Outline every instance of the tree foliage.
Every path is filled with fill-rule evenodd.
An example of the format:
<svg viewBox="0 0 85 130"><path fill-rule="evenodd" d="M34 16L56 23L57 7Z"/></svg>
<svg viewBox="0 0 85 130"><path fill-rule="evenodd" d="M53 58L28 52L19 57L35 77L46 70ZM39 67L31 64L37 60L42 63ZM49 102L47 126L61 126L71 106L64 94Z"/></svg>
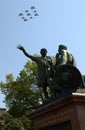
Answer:
<svg viewBox="0 0 85 130"><path fill-rule="evenodd" d="M5 122L5 123L2 128L5 130L29 130L27 129L32 130L33 130L33 126L31 121L26 118L27 117L23 115L22 117L17 118L13 118L12 115L11 115L7 112L3 115Z"/></svg>
<svg viewBox="0 0 85 130"><path fill-rule="evenodd" d="M42 102L41 90L37 87L37 67L35 63L33 62L28 61L25 65L23 70L20 71L19 76L18 75L15 81L14 78L12 74L6 75L6 81L5 83L1 82L0 85L1 90L5 96L6 97L5 100L6 105L8 109L8 113L9 113L11 117L7 119L11 119L12 123L14 124L16 121L16 124L18 119L21 123L22 121L21 125L21 127L23 123L25 128L26 127L27 127L29 123L31 125L30 121L28 120L26 116L37 106ZM9 121L10 122L10 126L11 126L11 122ZM27 124L26 126L26 122L28 122ZM30 129L28 130L31 130L31 126ZM9 117L8 115L7 117ZM24 130L23 128L22 130Z"/></svg>
<svg viewBox="0 0 85 130"><path fill-rule="evenodd" d="M0 88L2 92L5 96L5 101L4 101L6 105L8 110L6 114L4 115L5 121L4 130L33 130L32 120L31 122L27 117L27 115L31 113L35 108L43 102L42 93L42 89L39 89L37 86L37 67L36 63L29 61L25 64L23 70L21 70L19 74L15 80L12 74L10 74L6 75L6 82L0 82ZM55 63L54 57L52 57L52 58Z"/></svg>

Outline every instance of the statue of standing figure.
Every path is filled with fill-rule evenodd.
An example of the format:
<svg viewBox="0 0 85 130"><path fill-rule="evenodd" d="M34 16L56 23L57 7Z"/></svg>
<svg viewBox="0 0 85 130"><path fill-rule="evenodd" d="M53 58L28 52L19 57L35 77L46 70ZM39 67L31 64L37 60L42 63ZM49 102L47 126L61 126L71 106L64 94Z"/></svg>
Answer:
<svg viewBox="0 0 85 130"><path fill-rule="evenodd" d="M56 57L55 58L56 62L53 66L52 60L50 56L47 56L47 49L43 48L40 51L41 56L39 57L40 56L34 57L36 56L31 55L25 50L23 46L19 45L18 44L17 48L22 51L23 51L24 54L33 61L37 63L38 73L37 84L39 88L42 87L43 93L45 97L45 99L49 100L47 99L51 98L54 99L57 97L55 96L60 96L61 94L70 90L72 90L72 91L77 89L82 82L81 74L77 68L76 67L76 62L72 54L69 53L66 46L64 45L59 45L58 49L58 53L56 53ZM50 90L50 97L47 90L47 89L48 86Z"/></svg>
<svg viewBox="0 0 85 130"><path fill-rule="evenodd" d="M47 89L48 86L49 88L49 83L51 78L50 74L51 75L52 64L52 60L51 57L47 56L47 49L43 48L40 50L40 52L41 56L39 58L38 56L36 57L30 54L25 50L23 46L19 45L18 44L17 48L22 51L23 51L23 52L25 55L26 56L32 60L32 61L36 62L38 67L37 66L38 71L37 84L39 88L42 87L43 92L46 99L50 98L49 97Z"/></svg>

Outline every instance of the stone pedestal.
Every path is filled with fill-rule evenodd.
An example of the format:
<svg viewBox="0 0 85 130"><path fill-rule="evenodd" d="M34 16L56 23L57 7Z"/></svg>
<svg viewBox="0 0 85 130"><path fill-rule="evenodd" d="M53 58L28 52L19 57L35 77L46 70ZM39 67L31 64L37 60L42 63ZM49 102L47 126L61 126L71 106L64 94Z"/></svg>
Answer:
<svg viewBox="0 0 85 130"><path fill-rule="evenodd" d="M29 119L33 120L34 126L34 130L85 130L85 94L77 93L72 93L71 95L67 96L66 96L55 101L51 103L41 107L37 109L28 116Z"/></svg>

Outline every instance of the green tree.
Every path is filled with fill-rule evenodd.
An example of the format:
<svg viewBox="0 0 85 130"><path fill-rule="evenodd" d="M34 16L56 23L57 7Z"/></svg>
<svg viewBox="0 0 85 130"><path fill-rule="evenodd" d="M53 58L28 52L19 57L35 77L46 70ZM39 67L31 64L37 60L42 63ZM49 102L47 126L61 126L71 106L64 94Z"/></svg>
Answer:
<svg viewBox="0 0 85 130"><path fill-rule="evenodd" d="M23 116L19 118L13 118L12 115L11 115L7 112L3 115L4 121L4 123L2 127L2 130L29 130L27 129L32 130L33 130L33 126L31 121L26 118L26 116ZM0 126L0 128L1 128L1 127Z"/></svg>
<svg viewBox="0 0 85 130"><path fill-rule="evenodd" d="M37 106L42 102L41 90L37 87L37 78L36 73L37 75L37 69L36 69L37 67L35 63L33 62L28 61L25 65L23 70L20 71L19 75L16 79L15 81L14 78L12 74L7 75L6 78L6 83L1 82L0 85L1 90L5 96L6 97L5 100L6 105L8 109L8 113L13 117L15 123L15 118L19 120L21 117L22 121L23 125L24 123L24 127L26 127L30 125L31 126L31 122L28 120L26 116ZM31 130L31 128L30 126L30 130ZM24 117L24 121L23 119ZM13 121L12 122L13 124Z"/></svg>
<svg viewBox="0 0 85 130"><path fill-rule="evenodd" d="M27 115L31 113L32 111L33 110L42 103L44 98L42 98L42 89L39 89L37 86L37 66L35 62L29 61L25 64L24 69L20 71L19 75L15 80L12 74L10 74L6 75L6 82L0 82L0 88L2 92L5 96L5 101L8 111L5 115L5 121L4 130L33 130L32 120L31 122L27 117ZM55 61L53 56L53 61Z"/></svg>

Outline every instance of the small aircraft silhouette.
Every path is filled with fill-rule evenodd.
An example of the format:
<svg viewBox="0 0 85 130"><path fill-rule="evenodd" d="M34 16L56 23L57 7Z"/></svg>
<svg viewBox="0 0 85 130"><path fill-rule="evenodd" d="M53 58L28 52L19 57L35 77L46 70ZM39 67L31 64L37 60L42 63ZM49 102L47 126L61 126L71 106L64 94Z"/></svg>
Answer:
<svg viewBox="0 0 85 130"><path fill-rule="evenodd" d="M33 6L29 7L32 9L35 9L35 7Z"/></svg>
<svg viewBox="0 0 85 130"><path fill-rule="evenodd" d="M24 15L22 18L23 19L25 19Z"/></svg>
<svg viewBox="0 0 85 130"><path fill-rule="evenodd" d="M32 12L36 13L38 11L35 10Z"/></svg>
<svg viewBox="0 0 85 130"><path fill-rule="evenodd" d="M35 13L34 16L39 16L38 13Z"/></svg>
<svg viewBox="0 0 85 130"><path fill-rule="evenodd" d="M25 18L24 21L28 21L29 20Z"/></svg>
<svg viewBox="0 0 85 130"><path fill-rule="evenodd" d="M32 15L29 19L33 19Z"/></svg>
<svg viewBox="0 0 85 130"><path fill-rule="evenodd" d="M23 16L23 13L19 13L19 16Z"/></svg>
<svg viewBox="0 0 85 130"><path fill-rule="evenodd" d="M30 11L26 10L25 10L26 13Z"/></svg>
<svg viewBox="0 0 85 130"><path fill-rule="evenodd" d="M27 13L27 16L31 16L31 13Z"/></svg>

